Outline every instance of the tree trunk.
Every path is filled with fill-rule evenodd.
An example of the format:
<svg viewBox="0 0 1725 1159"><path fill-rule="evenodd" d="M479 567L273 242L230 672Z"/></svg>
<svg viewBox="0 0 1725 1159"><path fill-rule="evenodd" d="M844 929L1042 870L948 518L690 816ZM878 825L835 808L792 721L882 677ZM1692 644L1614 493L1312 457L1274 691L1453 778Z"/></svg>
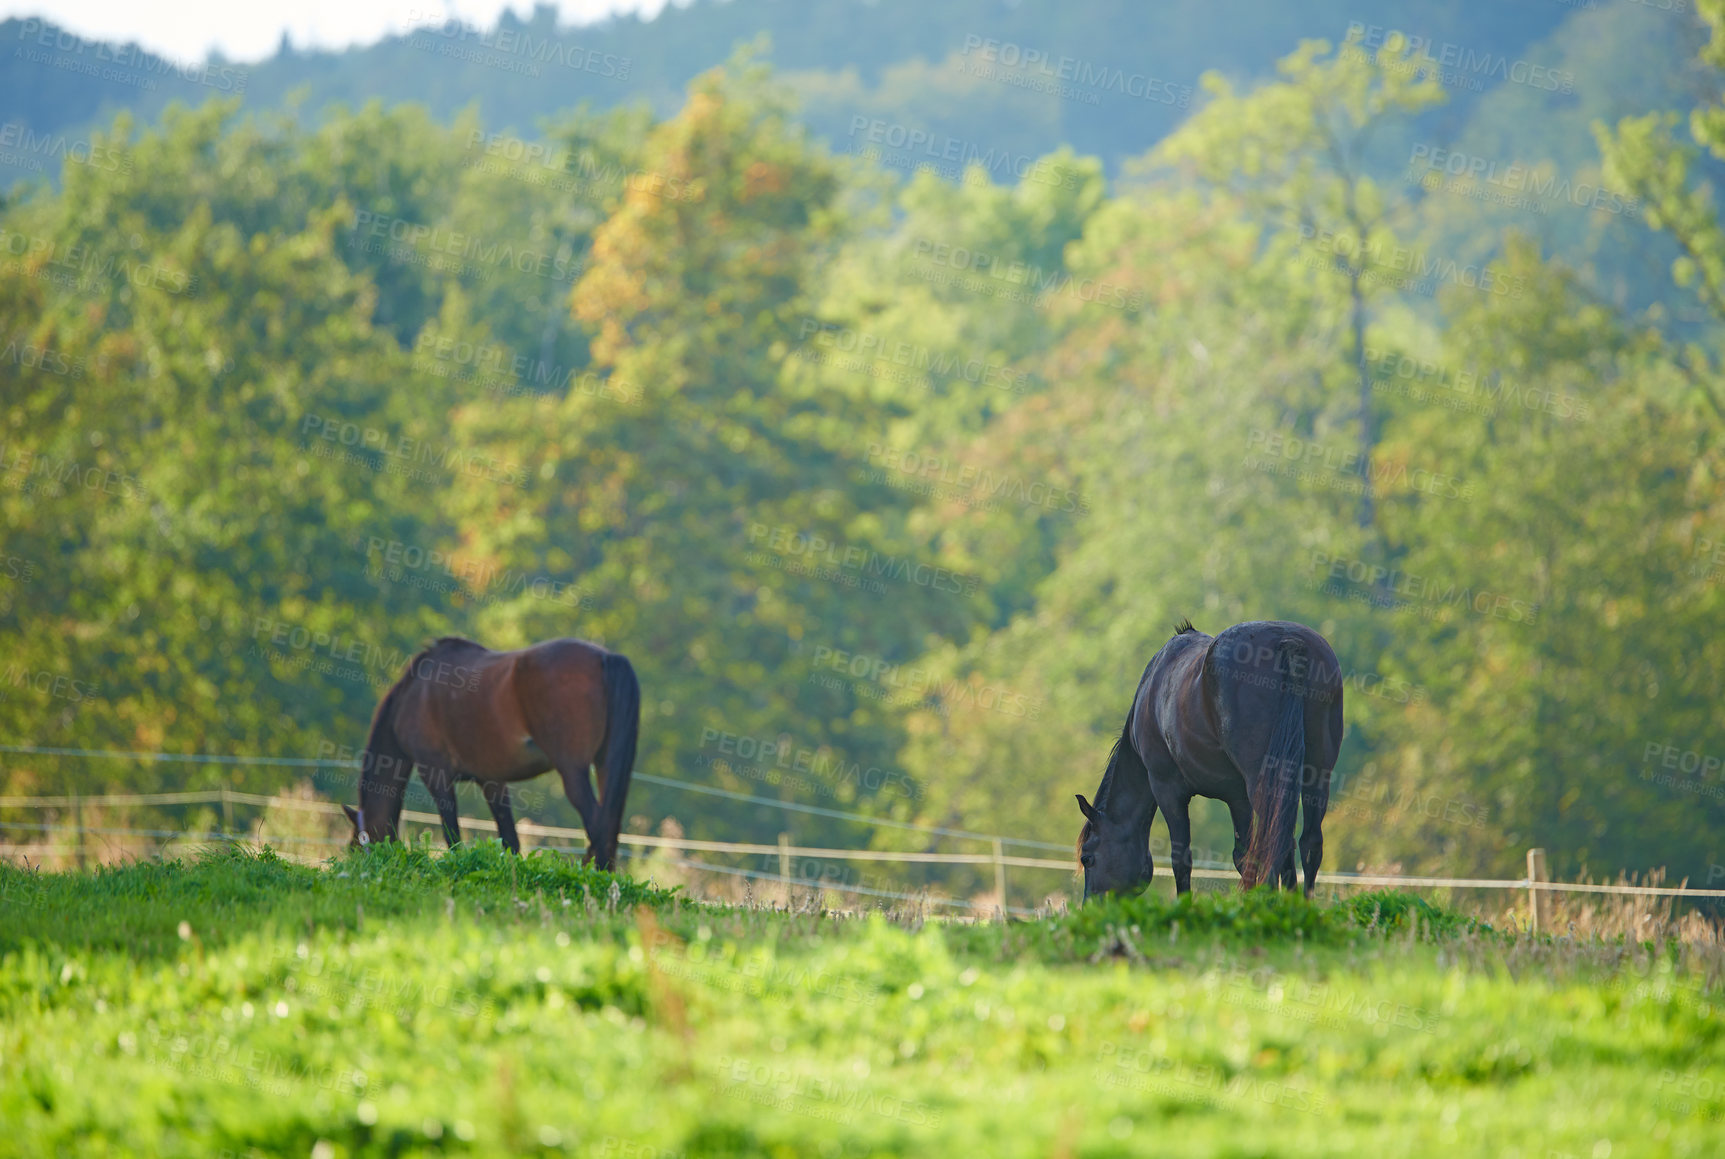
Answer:
<svg viewBox="0 0 1725 1159"><path fill-rule="evenodd" d="M1362 269L1355 267L1350 270L1351 323L1353 332L1355 361L1359 382L1359 428L1362 486L1359 516L1359 524L1363 529L1372 526L1375 513L1374 491L1371 471L1373 442L1372 401L1372 383L1367 361L1365 344L1366 310L1361 285Z"/></svg>

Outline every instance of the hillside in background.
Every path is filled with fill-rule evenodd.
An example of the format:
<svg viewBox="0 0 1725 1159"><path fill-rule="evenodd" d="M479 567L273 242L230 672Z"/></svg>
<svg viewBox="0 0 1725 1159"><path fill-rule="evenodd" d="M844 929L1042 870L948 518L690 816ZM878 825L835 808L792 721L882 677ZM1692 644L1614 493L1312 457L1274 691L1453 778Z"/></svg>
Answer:
<svg viewBox="0 0 1725 1159"><path fill-rule="evenodd" d="M923 165L954 181L967 165L980 165L994 181L1016 181L1043 155L1063 146L1100 159L1111 176L1150 149L1203 102L1199 77L1211 69L1237 79L1263 78L1299 40L1403 29L1445 66L1449 101L1381 144L1373 162L1382 179L1407 182L1431 158L1461 154L1499 169L1545 165L1571 185L1599 179L1591 123L1650 108L1691 108L1706 82L1694 59L1702 33L1694 16L1635 4L1484 6L1447 0L1399 0L1369 13L1344 0L1281 7L1244 0L1166 0L1153 6L1110 0L1055 4L972 0L936 7L899 0L818 0L806 5L762 0L699 0L646 21L629 15L588 26L558 26L555 10L541 6L526 20L506 12L493 29L427 24L361 49L300 51L285 41L267 61L177 66L138 48L89 42L39 19L0 23L0 43L14 46L0 63L0 105L10 111L0 153L0 184L53 177L63 156L88 154L90 133L124 110L149 123L173 103L237 98L250 110L297 108L315 116L333 105L416 103L444 122L471 109L481 130L532 140L560 115L584 103L598 110L645 103L657 117L674 113L690 78L724 60L736 45L765 37L763 55L798 99L798 117L840 153L865 155L884 169L906 174ZM1529 233L1618 305L1640 311L1656 300L1672 251L1635 244L1618 222L1591 222L1586 208L1478 198L1451 211L1429 240L1436 248L1475 259L1488 256L1498 230L1477 228L1481 217Z"/></svg>
<svg viewBox="0 0 1725 1159"><path fill-rule="evenodd" d="M35 133L71 131L104 121L122 107L153 121L169 103L240 94L249 108L281 107L302 91L307 105L419 102L443 120L472 105L488 129L530 135L545 117L588 101L598 109L645 100L661 117L676 111L689 79L726 59L737 44L767 34L773 68L794 78L808 101L808 122L844 151L854 115L878 118L978 146L1039 155L1064 145L1115 163L1145 151L1185 115L1202 71L1216 69L1241 78L1264 75L1302 37L1341 39L1355 21L1401 29L1485 58L1516 60L1564 23L1571 10L1558 4L1490 7L1453 0L1401 0L1381 6L1334 0L1283 6L1248 0L1076 0L1070 3L963 0L939 6L905 0L698 0L646 21L631 16L582 27L558 27L554 8L540 7L525 21L507 12L491 30L425 26L362 49L333 52L283 47L255 65L217 61L183 71L138 49L89 43L42 22L13 19L0 24L0 43L13 48L0 63L0 107ZM1463 84L1454 114L1463 115L1476 90Z"/></svg>
<svg viewBox="0 0 1725 1159"><path fill-rule="evenodd" d="M1099 8L835 6L829 16L741 0L585 30L552 44L561 74L527 75L550 20L460 40L423 31L357 52L295 54L168 79L150 58L108 51L106 88L77 80L95 46L17 43L4 82L35 121L14 123L10 158L58 172L3 206L0 622L9 644L0 733L46 746L320 758L352 749L383 685L428 637L458 632L505 647L570 633L625 647L648 689L640 755L644 780L629 800L639 828L676 817L693 837L776 839L747 799L676 794L683 782L830 811L795 818L799 839L920 843L922 834L858 826L830 809L1063 844L1076 827L1070 792L1092 787L1140 670L1182 615L1209 632L1250 617L1303 619L1332 639L1351 681L1328 864L1513 872L1528 843L1548 845L1557 871L1711 873L1725 797L1714 771L1725 565L1717 332L1725 311L1725 251L1706 183L1717 162L1619 118L1713 109L1720 76L1688 19L1631 3L1490 17L1435 3L1401 9L1425 46L1337 45L1350 20L1341 8L1170 5L1153 28ZM39 757L6 763L6 794L283 786L272 771ZM1066 94L1031 89L1030 51L1089 82ZM1188 101L1118 97L1113 84L1163 96L1212 67L1232 76ZM766 28L773 68L740 54L685 86L683 77ZM1197 843L1223 861L1226 819L1199 812ZM568 821L554 793L521 812Z"/></svg>

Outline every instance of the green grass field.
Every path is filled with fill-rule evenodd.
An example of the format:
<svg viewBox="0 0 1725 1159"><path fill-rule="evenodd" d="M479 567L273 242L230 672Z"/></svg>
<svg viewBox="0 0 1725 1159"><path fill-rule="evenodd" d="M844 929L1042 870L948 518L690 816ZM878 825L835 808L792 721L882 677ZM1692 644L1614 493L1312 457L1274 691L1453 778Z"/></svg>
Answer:
<svg viewBox="0 0 1725 1159"><path fill-rule="evenodd" d="M545 855L513 860L491 843L440 856L400 846L357 851L319 870L237 851L91 873L47 875L0 867L0 1155L423 1155L757 1156L1476 1155L1529 1157L1725 1154L1725 1060L1717 947L1551 942L1497 932L1402 895L1371 894L1324 908L1288 896L1212 894L1177 904L1148 897L1005 926L709 906Z"/></svg>

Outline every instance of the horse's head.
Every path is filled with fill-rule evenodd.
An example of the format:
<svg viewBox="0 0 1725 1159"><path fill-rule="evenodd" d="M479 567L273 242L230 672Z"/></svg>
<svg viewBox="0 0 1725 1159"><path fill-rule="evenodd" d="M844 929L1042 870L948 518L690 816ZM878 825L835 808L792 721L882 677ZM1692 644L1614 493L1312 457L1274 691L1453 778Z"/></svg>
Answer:
<svg viewBox="0 0 1725 1159"><path fill-rule="evenodd" d="M1084 876L1084 899L1103 894L1141 892L1149 883L1153 874L1153 865L1144 835L1134 825L1111 819L1103 809L1092 804L1080 793L1076 798L1085 820L1077 842L1077 852Z"/></svg>
<svg viewBox="0 0 1725 1159"><path fill-rule="evenodd" d="M382 838L381 834L375 835L367 826L364 808L356 809L345 804L341 807L353 826L353 833L348 844L350 848L368 845Z"/></svg>

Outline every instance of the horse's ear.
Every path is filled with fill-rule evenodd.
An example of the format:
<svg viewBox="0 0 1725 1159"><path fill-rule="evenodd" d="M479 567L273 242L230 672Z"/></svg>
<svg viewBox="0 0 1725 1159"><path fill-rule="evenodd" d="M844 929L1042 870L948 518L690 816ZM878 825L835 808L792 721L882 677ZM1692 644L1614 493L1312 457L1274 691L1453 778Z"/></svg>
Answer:
<svg viewBox="0 0 1725 1159"><path fill-rule="evenodd" d="M1089 821L1096 822L1099 820L1098 813L1094 806L1081 794L1075 794L1080 809L1083 814Z"/></svg>
<svg viewBox="0 0 1725 1159"><path fill-rule="evenodd" d="M359 813L351 806L343 804L342 808L347 817L354 826L357 833L361 826L361 818Z"/></svg>

